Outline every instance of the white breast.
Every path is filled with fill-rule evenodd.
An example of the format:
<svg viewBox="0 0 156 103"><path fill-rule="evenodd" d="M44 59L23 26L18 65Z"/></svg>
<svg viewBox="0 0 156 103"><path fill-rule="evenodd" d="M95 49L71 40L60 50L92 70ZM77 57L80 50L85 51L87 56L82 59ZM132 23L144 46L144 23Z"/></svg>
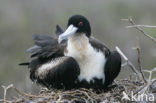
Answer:
<svg viewBox="0 0 156 103"><path fill-rule="evenodd" d="M73 37L69 38L68 42L67 51L69 52L65 53L66 56L70 56L74 58L78 62L80 69L80 74L78 78L80 81L85 80L89 82L94 78L103 79L103 83L105 79L104 71L104 67L106 62L106 59L103 53L100 50L99 52L94 49L90 44L87 37L83 34L83 35L75 37Z"/></svg>

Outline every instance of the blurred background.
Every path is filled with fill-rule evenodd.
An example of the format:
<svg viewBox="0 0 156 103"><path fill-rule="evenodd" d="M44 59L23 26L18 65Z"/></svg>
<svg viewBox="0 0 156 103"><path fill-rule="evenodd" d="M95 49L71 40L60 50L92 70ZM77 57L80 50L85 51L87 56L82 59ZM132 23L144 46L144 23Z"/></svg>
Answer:
<svg viewBox="0 0 156 103"><path fill-rule="evenodd" d="M137 68L137 52L133 49L136 45L137 40L138 41L141 49L141 60L143 69L153 69L156 65L156 45L150 39L146 37L134 28L128 29L124 27L130 25L129 23L121 20L122 19L127 19L130 15L137 24L156 25L156 0L74 0L14 0L0 0L0 85L5 85L14 84L20 91L35 93L39 91L39 87L32 83L29 78L29 71L26 67L22 67L18 66L19 63L24 62L30 60L29 55L24 52L27 48L33 45L32 36L34 34L49 34L55 37L55 27L58 23L64 30L66 27L67 21L70 16L76 14L80 14L86 16L89 20L91 24L92 30L92 34L97 38L104 42L111 50L115 50L115 46L119 46L120 48L126 55L135 65ZM125 76L128 76L132 72L129 68L125 68L120 72L119 78L129 78ZM145 28L144 31L156 38L156 29ZM4 96L3 95L3 90L0 86L0 97ZM14 94L9 93L10 96Z"/></svg>

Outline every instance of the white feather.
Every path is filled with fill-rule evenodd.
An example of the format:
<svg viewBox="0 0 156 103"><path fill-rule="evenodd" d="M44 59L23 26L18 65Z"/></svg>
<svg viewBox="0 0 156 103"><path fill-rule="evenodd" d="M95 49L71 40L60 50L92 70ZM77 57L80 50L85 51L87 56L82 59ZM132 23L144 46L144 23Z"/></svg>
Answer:
<svg viewBox="0 0 156 103"><path fill-rule="evenodd" d="M63 62L64 62L65 58L66 57L62 57L54 59L49 62L48 62L45 64L41 65L38 69L36 73L37 76L41 78L44 78L49 71L50 70L52 69Z"/></svg>
<svg viewBox="0 0 156 103"><path fill-rule="evenodd" d="M104 69L104 68L106 61L106 59L104 55L101 51L98 51L93 48L89 42L88 38L84 35L86 34L75 34L78 36L73 36L69 38L67 47L67 51L69 52L65 53L66 56L70 56L74 58L78 62L80 69L80 74L78 78L80 81L85 80L89 82L95 77L99 79L103 79L103 84L105 80Z"/></svg>

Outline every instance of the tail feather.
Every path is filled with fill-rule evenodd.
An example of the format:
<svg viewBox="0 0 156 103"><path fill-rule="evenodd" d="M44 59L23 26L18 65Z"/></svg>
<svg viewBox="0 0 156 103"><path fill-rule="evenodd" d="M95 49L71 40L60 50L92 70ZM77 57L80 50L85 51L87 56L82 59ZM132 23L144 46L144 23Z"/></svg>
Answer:
<svg viewBox="0 0 156 103"><path fill-rule="evenodd" d="M18 65L23 66L27 66L31 63L27 62L24 62L26 63L21 63Z"/></svg>
<svg viewBox="0 0 156 103"><path fill-rule="evenodd" d="M63 56L64 54L64 52L62 52L62 48L63 50L66 45L64 44L58 44L57 38L55 38L51 37L53 36L47 35L40 35L36 34L34 35L33 36L34 44L35 44L34 46L26 50L26 53L30 53L31 54L31 58L37 57L38 58L42 58L42 59L44 58L46 60L50 58L54 58L56 57ZM63 33L63 32L62 28L58 25L56 27L56 32L55 32L57 37L61 34ZM32 60L31 62L26 62L18 64L22 66L27 66L31 65ZM62 43L64 43L63 41Z"/></svg>
<svg viewBox="0 0 156 103"><path fill-rule="evenodd" d="M56 25L56 29L55 33L58 38L59 36L59 35L63 33L63 32L62 28L58 25Z"/></svg>
<svg viewBox="0 0 156 103"><path fill-rule="evenodd" d="M30 48L25 51L27 53L35 53L37 51L38 52L41 48L42 47L36 45Z"/></svg>

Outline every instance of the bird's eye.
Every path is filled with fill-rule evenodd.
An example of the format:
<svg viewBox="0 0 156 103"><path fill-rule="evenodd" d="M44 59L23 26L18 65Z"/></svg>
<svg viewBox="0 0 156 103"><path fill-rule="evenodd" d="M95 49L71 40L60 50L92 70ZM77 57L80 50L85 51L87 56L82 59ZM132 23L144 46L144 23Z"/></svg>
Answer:
<svg viewBox="0 0 156 103"><path fill-rule="evenodd" d="M78 25L79 26L83 26L83 22L79 22Z"/></svg>

